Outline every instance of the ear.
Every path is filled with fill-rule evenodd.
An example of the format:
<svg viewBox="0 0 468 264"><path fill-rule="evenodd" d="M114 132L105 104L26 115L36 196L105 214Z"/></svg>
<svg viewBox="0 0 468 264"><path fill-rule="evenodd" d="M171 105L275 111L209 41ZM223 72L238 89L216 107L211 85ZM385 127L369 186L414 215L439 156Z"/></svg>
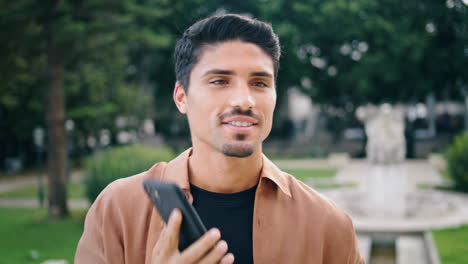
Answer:
<svg viewBox="0 0 468 264"><path fill-rule="evenodd" d="M173 94L173 99L178 109L182 114L186 114L187 112L187 103L186 99L187 99L185 90L181 83L177 81L175 85L174 91Z"/></svg>

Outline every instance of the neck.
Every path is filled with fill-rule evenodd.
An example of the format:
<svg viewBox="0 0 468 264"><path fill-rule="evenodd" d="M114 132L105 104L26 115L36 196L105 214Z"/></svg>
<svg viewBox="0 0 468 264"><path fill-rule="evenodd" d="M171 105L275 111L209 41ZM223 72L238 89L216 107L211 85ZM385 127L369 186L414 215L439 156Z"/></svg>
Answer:
<svg viewBox="0 0 468 264"><path fill-rule="evenodd" d="M250 188L256 185L259 179L263 164L263 160L261 146L253 153L248 157L242 158L230 157L216 150L208 150L197 148L194 146L192 150L192 154L189 159L189 172L190 182L196 186L211 192L226 193L230 193L239 192Z"/></svg>

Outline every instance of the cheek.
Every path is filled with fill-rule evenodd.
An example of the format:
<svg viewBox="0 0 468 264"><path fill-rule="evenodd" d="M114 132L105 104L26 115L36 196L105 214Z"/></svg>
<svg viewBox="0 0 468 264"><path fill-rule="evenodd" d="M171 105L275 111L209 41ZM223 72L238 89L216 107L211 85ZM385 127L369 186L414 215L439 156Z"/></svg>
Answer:
<svg viewBox="0 0 468 264"><path fill-rule="evenodd" d="M216 117L213 115L215 106L211 100L206 99L210 97L201 97L197 96L187 101L188 109L187 115L192 126L198 130L205 130L210 128L211 124Z"/></svg>
<svg viewBox="0 0 468 264"><path fill-rule="evenodd" d="M273 116L273 115L276 103L276 93L271 93L269 97L267 101L266 99L265 106L265 113L266 117L271 124Z"/></svg>
<svg viewBox="0 0 468 264"><path fill-rule="evenodd" d="M264 99L268 99L263 101L262 107L264 116L264 120L265 132L268 134L271 129L272 125L274 111L276 103L276 95L274 92L273 94L269 94L269 95L264 97Z"/></svg>

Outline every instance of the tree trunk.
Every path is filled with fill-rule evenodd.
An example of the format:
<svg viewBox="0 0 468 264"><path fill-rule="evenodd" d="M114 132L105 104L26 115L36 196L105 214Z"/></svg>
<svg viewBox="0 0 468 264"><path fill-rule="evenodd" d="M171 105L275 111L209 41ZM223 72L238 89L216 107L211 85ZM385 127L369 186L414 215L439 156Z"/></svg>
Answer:
<svg viewBox="0 0 468 264"><path fill-rule="evenodd" d="M69 211L67 206L66 183L67 161L66 139L65 124L64 125L65 118L64 81L64 71L63 58L59 48L50 40L48 50L48 64L49 84L47 96L47 110L46 114L47 126L47 158L48 180L48 193L49 203L48 212L50 218L54 218L65 217L69 215Z"/></svg>

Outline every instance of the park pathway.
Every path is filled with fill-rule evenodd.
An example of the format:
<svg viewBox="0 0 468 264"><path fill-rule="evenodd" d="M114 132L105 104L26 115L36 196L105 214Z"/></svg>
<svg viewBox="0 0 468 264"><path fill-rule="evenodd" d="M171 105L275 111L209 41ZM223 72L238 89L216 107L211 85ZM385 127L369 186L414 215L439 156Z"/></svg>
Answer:
<svg viewBox="0 0 468 264"><path fill-rule="evenodd" d="M29 176L25 177L16 177L5 179L0 179L0 193L5 193L33 186L37 186L38 180L38 176ZM0 198L0 207L7 208L39 208L40 206L39 202L37 198ZM68 205L70 209L89 209L89 202L85 199L68 199ZM78 182L83 180L84 176L84 171L73 171L71 177L71 182ZM46 175L42 175L44 182L47 182Z"/></svg>
<svg viewBox="0 0 468 264"><path fill-rule="evenodd" d="M18 177L13 177L4 179L0 179L0 193L3 193L13 191L19 189L36 185L38 182L38 177L39 176L35 175L34 176ZM71 182L77 182L83 179L84 175L84 171L73 171L71 177ZM47 181L47 175L44 174L42 175L44 183Z"/></svg>

